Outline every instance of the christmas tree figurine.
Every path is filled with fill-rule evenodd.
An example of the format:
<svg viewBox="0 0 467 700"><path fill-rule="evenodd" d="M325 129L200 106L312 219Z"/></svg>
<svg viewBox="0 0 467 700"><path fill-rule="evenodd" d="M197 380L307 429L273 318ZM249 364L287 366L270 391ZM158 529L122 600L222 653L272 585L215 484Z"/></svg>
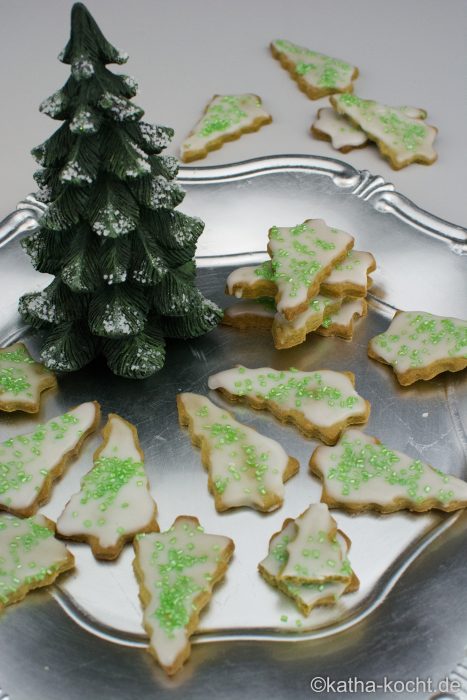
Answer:
<svg viewBox="0 0 467 700"><path fill-rule="evenodd" d="M162 367L165 359L165 337L187 338L201 335L216 326L222 314L217 306L205 298L195 286L195 248L204 226L202 220L174 211L185 195L175 181L178 165L174 157L159 155L173 136L172 129L142 122L143 110L131 101L138 89L132 77L111 73L105 65L125 62L128 58L109 44L85 6L79 2L72 8L70 40L58 59L71 66L71 75L64 86L41 104L40 111L64 123L49 139L31 152L42 167L34 176L39 186L38 198L48 205L39 222L39 229L21 242L37 271L52 274L55 278L43 291L24 295L18 304L22 317L33 326L46 329L46 336L41 357L48 368L60 371L78 370L102 352L112 372L122 376L140 378L149 376Z"/></svg>

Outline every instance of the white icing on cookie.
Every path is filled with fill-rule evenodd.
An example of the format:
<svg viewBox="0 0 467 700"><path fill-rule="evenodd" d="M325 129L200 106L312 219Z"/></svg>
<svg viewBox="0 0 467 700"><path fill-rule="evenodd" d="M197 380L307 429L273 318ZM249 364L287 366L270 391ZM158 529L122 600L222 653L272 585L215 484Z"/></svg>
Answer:
<svg viewBox="0 0 467 700"><path fill-rule="evenodd" d="M352 418L356 419L366 414L367 409L365 400L357 394L349 377L345 374L329 370L321 370L313 372L305 372L297 370L279 371L269 368L250 369L240 366L210 376L208 381L209 389L223 389L233 396L259 399L278 406L282 412L293 412L300 415L307 421L321 428L329 429L342 422Z"/></svg>
<svg viewBox="0 0 467 700"><path fill-rule="evenodd" d="M322 291L325 293L338 293L343 295L350 294L357 296L358 291L362 296L366 296L368 285L368 274L376 268L375 260L371 253L355 250L351 250L344 259L335 265L330 273L322 283Z"/></svg>
<svg viewBox="0 0 467 700"><path fill-rule="evenodd" d="M144 626L149 635L150 648L163 668L171 675L179 668L190 652L189 639L194 630L200 610L204 607L211 597L213 586L222 577L233 550L233 542L228 537L205 534L195 518L181 515L167 532L138 535L135 544L135 571L139 581L144 612Z"/></svg>
<svg viewBox="0 0 467 700"><path fill-rule="evenodd" d="M28 412L38 412L40 395L44 389L56 386L55 376L41 364L34 361L23 343L16 343L10 346L0 349L0 411L22 410Z"/></svg>
<svg viewBox="0 0 467 700"><path fill-rule="evenodd" d="M331 107L318 110L317 117L313 123L312 127L329 136L332 145L335 150L356 148L365 144L368 140L366 133L359 127L352 125L345 116L337 114Z"/></svg>
<svg viewBox="0 0 467 700"><path fill-rule="evenodd" d="M238 268L231 272L227 278L226 287L228 294L236 296L238 298L243 298L243 287L251 287L263 279L267 279L272 281L272 269L270 259L258 266L247 266Z"/></svg>
<svg viewBox="0 0 467 700"><path fill-rule="evenodd" d="M406 508L413 510L426 510L430 508L439 508L445 510L467 506L467 483L453 476L448 475L419 460L392 449L378 442L374 437L367 435L356 429L348 429L341 437L338 443L332 447L320 447L315 450L310 462L311 470L323 478L323 499L333 505L353 508L357 510L370 508L391 511Z"/></svg>
<svg viewBox="0 0 467 700"><path fill-rule="evenodd" d="M197 123L189 135L181 145L181 160L191 160L206 154L212 144L221 140L229 140L229 136L237 135L271 121L271 117L262 106L261 100L256 94L241 94L237 95L215 95L207 106L204 115Z"/></svg>
<svg viewBox="0 0 467 700"><path fill-rule="evenodd" d="M95 453L93 469L85 475L81 482L81 490L71 498L57 522L57 532L65 537L95 540L97 544L97 550L120 550L125 540L129 537L154 523L156 515L156 505L150 494L141 451L138 443L136 431L132 425L115 414L110 414L103 434L105 439L103 446Z"/></svg>
<svg viewBox="0 0 467 700"><path fill-rule="evenodd" d="M356 299L348 299L344 300L339 311L329 314L324 320L320 327L316 329L316 333L324 335L340 335L346 338L351 338L353 333L354 320L367 314L367 304L365 299L361 298Z"/></svg>
<svg viewBox="0 0 467 700"><path fill-rule="evenodd" d="M74 452L83 438L95 425L99 410L99 405L91 401L80 405L66 413L37 426L34 432L10 438L0 444L0 507L22 515L27 511L38 507L45 485L52 478L57 478L62 472L60 466L70 453Z"/></svg>
<svg viewBox="0 0 467 700"><path fill-rule="evenodd" d="M339 114L344 114L365 131L368 136L377 143L383 155L387 156L394 167L399 168L415 161L420 162L431 163L436 159L437 155L433 147L437 132L435 128L421 121L421 119L408 116L407 108L402 109L385 105L372 100L365 100L350 94L344 94L331 96L331 103ZM409 114L414 113L409 109Z"/></svg>
<svg viewBox="0 0 467 700"><path fill-rule="evenodd" d="M294 310L318 293L320 284L328 274L333 263L339 261L353 245L354 239L348 234L337 229L328 227L324 221L319 219L310 219L299 225L290 228L273 226L270 230L268 248L272 263L272 276L277 288L276 305L278 311L292 318Z"/></svg>
<svg viewBox="0 0 467 700"><path fill-rule="evenodd" d="M266 579L291 598L297 602L301 611L308 615L315 606L336 602L344 594L348 586L346 582L335 581L318 583L302 583L298 584L279 579L280 573L288 559L287 545L295 539L297 534L297 526L294 521L289 521L280 532L271 538L268 554L259 564L259 570ZM337 531L336 538L342 552L348 553L348 545L341 533Z"/></svg>
<svg viewBox="0 0 467 700"><path fill-rule="evenodd" d="M438 316L420 311L397 312L386 332L376 336L370 341L369 348L379 357L392 366L398 375L413 369L421 369L444 359L467 358L467 321L455 318Z"/></svg>
<svg viewBox="0 0 467 700"><path fill-rule="evenodd" d="M287 64L293 67L295 75L299 77L309 86L325 94L352 89L352 78L356 77L357 69L350 64L339 59L333 58L297 45L289 41L279 39L272 42L273 51L286 59Z"/></svg>
<svg viewBox="0 0 467 700"><path fill-rule="evenodd" d="M216 508L220 511L235 507L246 506L265 511L275 510L282 505L284 496L284 480L289 463L289 457L280 444L235 420L231 414L215 405L205 397L191 393L181 393L177 399L181 405L179 412L183 424L189 423L190 433L196 444L201 444L202 448L203 460L209 471L210 489L216 498Z"/></svg>
<svg viewBox="0 0 467 700"><path fill-rule="evenodd" d="M287 321L281 314L277 313L275 317L273 327L280 328L285 333L293 334L303 329L305 335L314 330L321 324L330 307L337 311L342 303L342 300L320 294L310 299L308 307L305 311L299 314L291 321Z"/></svg>
<svg viewBox="0 0 467 700"><path fill-rule="evenodd" d="M38 515L25 519L21 519L13 515L5 514L0 514L0 610L5 606L24 597L29 590L49 584L62 572L72 567L74 561L72 556L63 544L54 537L53 524L42 515Z"/></svg>
<svg viewBox="0 0 467 700"><path fill-rule="evenodd" d="M336 537L337 533L337 526L335 520L330 516L327 505L323 503L310 505L295 521L297 535L286 544L286 560L283 567L278 574L278 578L286 581L298 583L323 583L331 581L341 581L347 586L353 574L346 556L346 548L342 548Z"/></svg>

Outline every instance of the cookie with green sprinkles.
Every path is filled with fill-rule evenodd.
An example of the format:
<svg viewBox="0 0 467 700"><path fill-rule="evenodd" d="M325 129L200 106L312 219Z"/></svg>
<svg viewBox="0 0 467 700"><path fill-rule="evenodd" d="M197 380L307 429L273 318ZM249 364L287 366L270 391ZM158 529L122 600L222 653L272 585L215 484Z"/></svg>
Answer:
<svg viewBox="0 0 467 700"><path fill-rule="evenodd" d="M244 134L254 132L272 121L271 115L263 108L261 98L254 94L240 94L236 95L215 95L208 104L202 117L181 145L180 154L182 162L189 162L205 158L209 152L221 148L226 142L238 139Z"/></svg>
<svg viewBox="0 0 467 700"><path fill-rule="evenodd" d="M351 372L337 372L330 370L319 370L308 372L292 368L288 370L275 370L268 367L249 369L241 365L212 375L208 379L208 388L218 391L229 400L245 402L253 408L268 410L282 422L291 422L308 437L317 438L328 444L335 444L343 430L349 425L365 423L369 417L370 405L354 388L355 378Z"/></svg>
<svg viewBox="0 0 467 700"><path fill-rule="evenodd" d="M467 368L467 321L456 318L439 316L422 311L397 311L387 330L371 339L368 346L368 357L392 366L398 381L403 387L420 380L429 380L446 371L457 372Z"/></svg>
<svg viewBox="0 0 467 700"><path fill-rule="evenodd" d="M338 312L332 312L326 315L321 325L316 329L316 333L323 336L335 336L343 338L347 340L351 340L353 335L354 327L356 320L367 315L367 303L365 299L361 298L345 298Z"/></svg>
<svg viewBox="0 0 467 700"><path fill-rule="evenodd" d="M23 520L11 514L0 514L0 612L7 606L23 599L31 590L49 585L62 573L74 567L74 557L60 541L55 538L55 531L53 522L41 514Z"/></svg>
<svg viewBox="0 0 467 700"><path fill-rule="evenodd" d="M416 458L411 457L388 447L373 436L367 435L356 429L348 429L334 447L317 447L310 460L310 471L322 479L323 487L321 500L330 507L341 508L353 512L372 510L389 513L404 509L416 512L424 512L435 508L447 512L467 507L467 483L459 478L445 473Z"/></svg>
<svg viewBox="0 0 467 700"><path fill-rule="evenodd" d="M299 87L310 99L315 100L331 94L342 92L353 92L353 82L359 75L358 68L342 60L334 58L298 45L287 40L277 39L272 42L270 47L273 57L277 59L297 83Z"/></svg>
<svg viewBox="0 0 467 700"><path fill-rule="evenodd" d="M368 138L375 142L383 156L387 159L394 170L398 170L407 166L412 163L431 164L437 160L437 154L433 146L437 133L437 128L428 124L423 120L427 113L422 110L392 107L379 102L360 98L352 94L332 95L330 100L334 109L338 114L346 116L352 124L360 128L367 134Z"/></svg>
<svg viewBox="0 0 467 700"><path fill-rule="evenodd" d="M44 366L33 359L23 342L18 342L0 349L0 411L10 412L21 411L28 413L35 413L39 412L41 393L47 389L57 387L57 381L55 375Z"/></svg>
<svg viewBox="0 0 467 700"><path fill-rule="evenodd" d="M108 421L103 430L103 443L94 454L94 466L82 479L80 491L71 498L57 521L57 532L61 537L89 543L95 557L99 559L114 559L119 556L125 543L132 540L137 533L158 531L156 505L149 491L149 485L144 465L144 455L141 449L136 428L132 424L115 414L109 414Z"/></svg>
<svg viewBox="0 0 467 700"><path fill-rule="evenodd" d="M328 581L316 583L306 583L296 584L285 580L280 577L280 573L288 559L287 545L297 537L297 526L295 520L289 518L284 521L281 530L273 535L269 543L268 554L258 565L259 572L266 582L293 600L302 614L308 616L315 607L333 605L337 603L342 595L356 591L359 587L359 580L353 571L349 582L333 581ZM337 530L335 539L346 559L352 543L342 531ZM317 550L313 549L315 556Z"/></svg>
<svg viewBox="0 0 467 700"><path fill-rule="evenodd" d="M180 425L188 427L191 439L194 445L201 447L202 461L208 472L208 488L214 497L216 510L220 512L237 507L250 507L266 513L274 511L284 503L284 482L296 474L299 468L298 461L287 454L280 444L236 420L233 415L217 406L204 396L192 393L182 393L177 396L177 403Z"/></svg>
<svg viewBox="0 0 467 700"><path fill-rule="evenodd" d="M28 517L34 514L41 505L49 500L54 481L62 475L70 459L77 455L88 435L96 430L100 420L100 405L95 401L81 404L62 415L52 418L46 423L37 425L33 432L14 436L0 443L0 510L4 510L19 516Z"/></svg>
<svg viewBox="0 0 467 700"><path fill-rule="evenodd" d="M133 563L135 574L139 585L140 597L143 609L143 625L149 637L149 652L169 676L174 675L187 660L191 652L190 638L198 625L200 614L211 598L214 586L223 578L234 551L234 542L228 537L205 533L197 518L183 514L177 518L170 529L164 532L138 535L133 543L136 555Z"/></svg>

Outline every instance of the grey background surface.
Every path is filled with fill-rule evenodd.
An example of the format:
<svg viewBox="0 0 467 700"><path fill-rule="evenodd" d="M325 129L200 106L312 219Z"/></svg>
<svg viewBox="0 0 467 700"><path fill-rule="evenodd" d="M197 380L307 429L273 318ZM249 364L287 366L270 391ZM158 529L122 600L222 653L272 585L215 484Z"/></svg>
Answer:
<svg viewBox="0 0 467 700"><path fill-rule="evenodd" d="M467 66L467 2L463 0L350 0L205 0L88 0L87 4L109 40L130 54L130 61L121 69L136 77L141 88L135 101L146 110L146 120L173 126L177 134L168 152L175 153L213 93L256 92L273 115L273 124L224 147L196 165L215 165L269 154L290 153L317 154L344 159L356 167L381 175L420 206L452 222L467 226L467 209L465 201L465 163L467 152L467 93L464 86ZM38 104L65 82L70 71L55 58L68 39L70 0L0 0L0 89L2 97L0 115L0 217L5 216L26 193L34 189L32 174L36 166L28 150L48 137L59 124L38 113ZM394 105L411 104L427 109L430 122L439 128L437 147L439 159L433 166L414 165L395 173L373 146L342 156L327 143L313 139L308 131L318 108L326 105L328 100L310 101L299 89L268 51L270 39L282 37L354 63L362 71L354 92Z"/></svg>

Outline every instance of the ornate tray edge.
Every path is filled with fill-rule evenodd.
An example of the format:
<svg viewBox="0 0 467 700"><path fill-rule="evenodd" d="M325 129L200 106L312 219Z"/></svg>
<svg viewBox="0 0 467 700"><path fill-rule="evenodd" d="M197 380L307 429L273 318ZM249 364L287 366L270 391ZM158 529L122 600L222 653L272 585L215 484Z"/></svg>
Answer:
<svg viewBox="0 0 467 700"><path fill-rule="evenodd" d="M305 171L330 177L336 186L371 204L377 211L392 215L425 234L438 239L449 246L454 254L467 254L467 229L438 217L419 207L409 199L396 191L394 185L388 182L381 175L374 175L366 170L359 171L349 164L336 159L302 154L287 154L253 159L220 166L180 167L178 180L181 184L208 183L246 179L261 175L284 171ZM34 195L29 195L18 204L16 210L0 221L0 248L17 235L35 229L40 216L46 206L37 201ZM203 266L209 265L214 257L200 257L200 261Z"/></svg>

